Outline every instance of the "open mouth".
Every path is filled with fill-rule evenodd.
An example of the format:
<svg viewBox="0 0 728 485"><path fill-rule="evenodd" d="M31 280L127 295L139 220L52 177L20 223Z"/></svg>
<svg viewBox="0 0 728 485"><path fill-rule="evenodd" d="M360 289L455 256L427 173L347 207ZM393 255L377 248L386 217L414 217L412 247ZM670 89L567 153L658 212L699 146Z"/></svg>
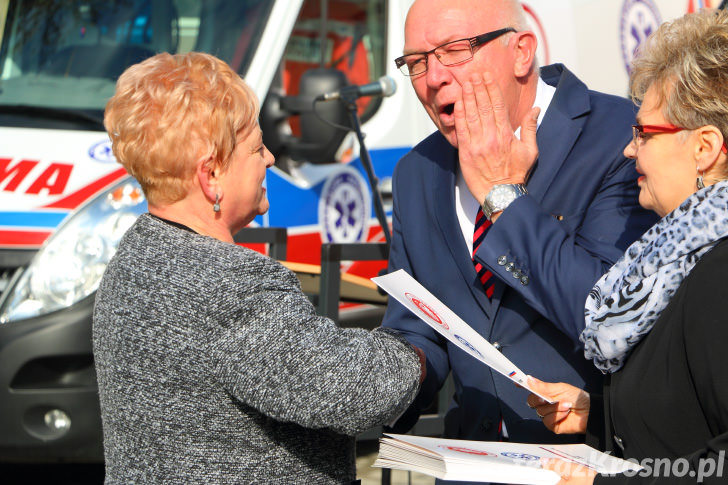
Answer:
<svg viewBox="0 0 728 485"><path fill-rule="evenodd" d="M454 111L454 104L450 104L443 106L441 110L441 113L448 115L452 115Z"/></svg>

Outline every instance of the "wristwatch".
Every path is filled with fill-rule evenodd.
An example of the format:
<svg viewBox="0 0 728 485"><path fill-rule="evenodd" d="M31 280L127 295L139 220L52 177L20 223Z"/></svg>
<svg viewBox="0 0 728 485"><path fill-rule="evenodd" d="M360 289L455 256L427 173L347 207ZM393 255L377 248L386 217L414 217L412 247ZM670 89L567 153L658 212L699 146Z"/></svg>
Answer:
<svg viewBox="0 0 728 485"><path fill-rule="evenodd" d="M504 210L516 199L528 193L524 184L500 184L494 185L486 197L482 205L483 212L489 221L493 214Z"/></svg>

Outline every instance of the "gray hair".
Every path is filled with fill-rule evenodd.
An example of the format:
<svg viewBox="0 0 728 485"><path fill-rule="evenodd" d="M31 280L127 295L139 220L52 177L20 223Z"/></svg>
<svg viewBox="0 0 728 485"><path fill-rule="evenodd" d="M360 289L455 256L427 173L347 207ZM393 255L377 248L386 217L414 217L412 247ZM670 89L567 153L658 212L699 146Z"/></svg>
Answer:
<svg viewBox="0 0 728 485"><path fill-rule="evenodd" d="M728 11L702 10L662 24L640 48L632 64L630 79L631 97L640 105L648 89L652 86L656 88L663 115L673 124L690 129L695 129L709 124L718 128L728 141Z"/></svg>
<svg viewBox="0 0 728 485"><path fill-rule="evenodd" d="M506 25L512 27L519 31L532 31L531 27L528 22L522 2L519 0L507 0L504 4L506 7L506 16L509 20ZM511 34L507 34L498 40L504 45L507 45L510 41ZM536 72L539 67L539 60L534 53L534 58L532 67Z"/></svg>

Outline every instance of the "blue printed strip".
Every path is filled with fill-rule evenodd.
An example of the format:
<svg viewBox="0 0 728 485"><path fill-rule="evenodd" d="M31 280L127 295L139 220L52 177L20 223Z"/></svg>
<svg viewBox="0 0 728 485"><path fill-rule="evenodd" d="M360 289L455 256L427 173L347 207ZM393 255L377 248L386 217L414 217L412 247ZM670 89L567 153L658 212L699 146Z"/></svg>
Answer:
<svg viewBox="0 0 728 485"><path fill-rule="evenodd" d="M10 211L0 211L0 226L9 227L40 228L48 228L52 229L57 227L68 214L68 211L44 211L32 212Z"/></svg>
<svg viewBox="0 0 728 485"><path fill-rule="evenodd" d="M267 178L268 199L270 203L270 209L267 215L271 226L289 227L311 226L318 225L318 210L320 193L324 182L310 188L299 188L286 179L273 171L268 171ZM395 167L400 158L409 151L410 147L391 148L370 150L370 155L375 174L379 180L392 176ZM366 172L360 159L356 158L348 164L359 171L368 184Z"/></svg>

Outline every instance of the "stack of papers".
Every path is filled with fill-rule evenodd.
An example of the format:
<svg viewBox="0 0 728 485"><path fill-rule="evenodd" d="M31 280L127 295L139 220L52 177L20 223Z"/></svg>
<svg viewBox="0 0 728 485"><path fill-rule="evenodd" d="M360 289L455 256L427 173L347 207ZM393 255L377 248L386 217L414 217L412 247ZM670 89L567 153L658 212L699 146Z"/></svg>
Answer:
<svg viewBox="0 0 728 485"><path fill-rule="evenodd" d="M541 468L540 459L557 459L589 468L599 473L617 474L631 469L637 471L642 468L634 463L610 456L584 444L571 444L551 445L454 440L404 435L388 434L381 438L379 454L373 466L419 472L442 479L464 481L543 485L554 485L560 480L560 476L553 471Z"/></svg>

